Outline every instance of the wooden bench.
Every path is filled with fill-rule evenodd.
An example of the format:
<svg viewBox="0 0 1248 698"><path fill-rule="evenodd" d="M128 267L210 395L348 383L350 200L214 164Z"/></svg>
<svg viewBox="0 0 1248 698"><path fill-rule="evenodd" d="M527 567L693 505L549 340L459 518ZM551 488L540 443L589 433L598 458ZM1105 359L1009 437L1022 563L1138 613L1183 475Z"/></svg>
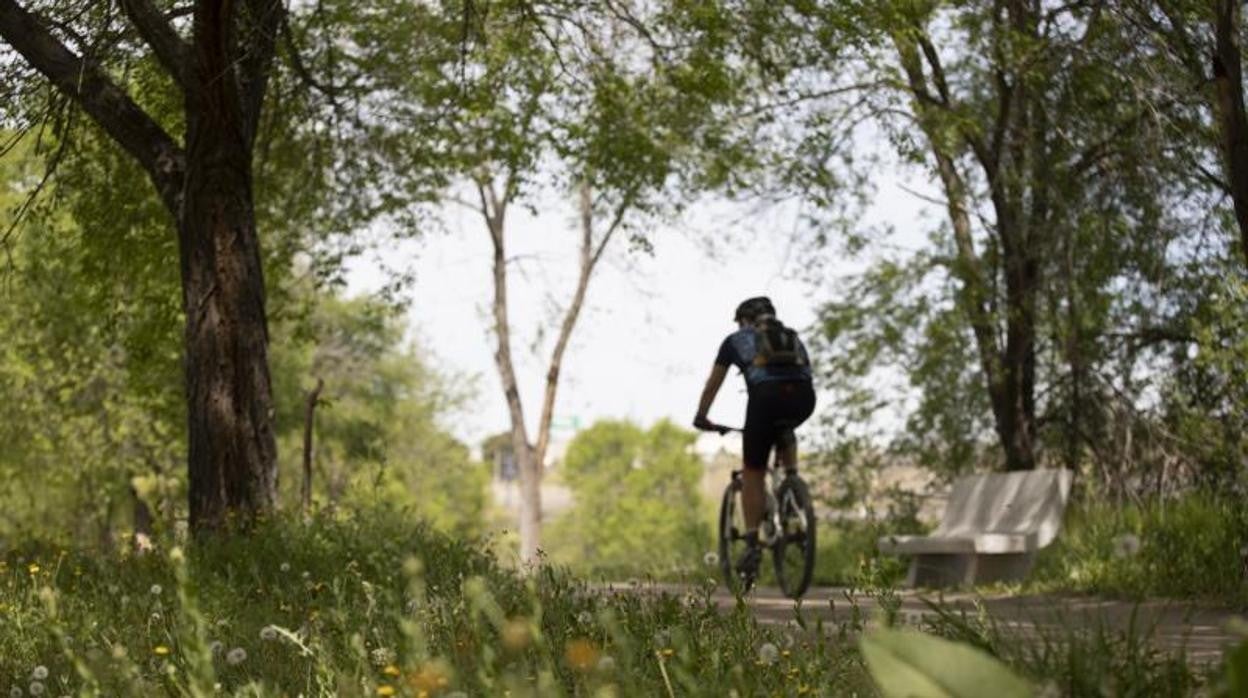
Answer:
<svg viewBox="0 0 1248 698"><path fill-rule="evenodd" d="M964 476L955 482L940 524L929 536L885 536L877 543L884 554L912 555L907 583L911 586L939 587L1024 579L1031 569L1036 551L1050 544L1059 532L1072 481L1072 474L1069 470L1037 469L1037 470Z"/></svg>

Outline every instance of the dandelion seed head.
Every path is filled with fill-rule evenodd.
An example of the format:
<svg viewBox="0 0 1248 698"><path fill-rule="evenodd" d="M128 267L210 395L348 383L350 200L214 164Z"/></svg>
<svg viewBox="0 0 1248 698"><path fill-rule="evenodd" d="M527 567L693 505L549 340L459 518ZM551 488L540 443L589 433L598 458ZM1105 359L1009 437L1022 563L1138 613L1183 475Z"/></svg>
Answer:
<svg viewBox="0 0 1248 698"><path fill-rule="evenodd" d="M158 584L153 584L150 588L150 593L155 596L161 595L164 589Z"/></svg>
<svg viewBox="0 0 1248 698"><path fill-rule="evenodd" d="M28 689L31 696L40 696L44 694L45 690L44 684L39 681L32 681L29 686Z"/></svg>
<svg viewBox="0 0 1248 698"><path fill-rule="evenodd" d="M34 668L32 672L32 677L34 680L41 681L46 680L49 675L49 672L46 666L40 665Z"/></svg>
<svg viewBox="0 0 1248 698"><path fill-rule="evenodd" d="M291 569L291 565L286 562L282 562L278 569L283 573L288 573Z"/></svg>
<svg viewBox="0 0 1248 698"><path fill-rule="evenodd" d="M719 557L717 553L713 551L706 553L703 558L705 566L714 566L718 565L719 561Z"/></svg>
<svg viewBox="0 0 1248 698"><path fill-rule="evenodd" d="M778 660L780 652L777 646L769 642L763 644L759 649L758 656L759 660L762 664L769 665L774 663Z"/></svg>
<svg viewBox="0 0 1248 698"><path fill-rule="evenodd" d="M272 641L277 639L278 635L276 628L271 625L265 625L260 631L260 639L267 641Z"/></svg>
<svg viewBox="0 0 1248 698"><path fill-rule="evenodd" d="M603 655L597 662L597 670L604 673L610 673L615 669L616 663L615 659L609 655Z"/></svg>
<svg viewBox="0 0 1248 698"><path fill-rule="evenodd" d="M1116 558L1123 559L1131 557L1138 553L1141 547L1141 542L1138 536L1128 533L1115 537L1113 544L1114 546L1113 553Z"/></svg>
<svg viewBox="0 0 1248 698"><path fill-rule="evenodd" d="M224 650L224 646L222 642L218 640L214 640L209 644L209 648L211 653L214 657L222 654Z"/></svg>
<svg viewBox="0 0 1248 698"><path fill-rule="evenodd" d="M226 656L226 660L229 665L234 666L238 665L245 661L247 657L246 651L240 647L235 647L228 652Z"/></svg>
<svg viewBox="0 0 1248 698"><path fill-rule="evenodd" d="M578 623L582 625L588 625L592 623L594 619L592 614L586 610L578 613L577 618Z"/></svg>
<svg viewBox="0 0 1248 698"><path fill-rule="evenodd" d="M21 698L24 694L21 688L16 686L14 686L10 689L9 694L10 698Z"/></svg>

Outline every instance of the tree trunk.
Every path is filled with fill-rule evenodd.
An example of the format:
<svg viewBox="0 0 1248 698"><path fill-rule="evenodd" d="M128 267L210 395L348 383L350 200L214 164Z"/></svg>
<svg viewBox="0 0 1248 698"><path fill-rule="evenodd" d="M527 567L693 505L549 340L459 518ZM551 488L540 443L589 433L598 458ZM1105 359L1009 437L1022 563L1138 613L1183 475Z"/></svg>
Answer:
<svg viewBox="0 0 1248 698"><path fill-rule="evenodd" d="M1241 49L1239 43L1240 10L1238 0L1215 0L1215 44L1212 60L1212 69L1215 86L1215 108L1226 170L1237 223L1241 236L1241 252L1248 264L1248 117L1245 110Z"/></svg>
<svg viewBox="0 0 1248 698"><path fill-rule="evenodd" d="M303 516L307 517L311 509L312 497L313 433L315 410L320 394L324 386L324 380L318 377L316 385L307 395L305 409L305 419L303 441L303 479L301 493L301 509Z"/></svg>
<svg viewBox="0 0 1248 698"><path fill-rule="evenodd" d="M478 183L482 212L490 234L493 248L492 264L494 295L492 306L496 344L495 360L509 412L514 455L520 476L520 507L518 524L520 537L520 560L526 564L537 561L541 536L541 490L542 464L535 456L534 448L529 442L522 404L511 351L507 280L506 242L504 230L507 200L496 195L493 183ZM504 185L505 192L511 188Z"/></svg>
<svg viewBox="0 0 1248 698"><path fill-rule="evenodd" d="M179 226L186 348L185 363L188 405L190 526L194 531L214 530L226 523L228 513L239 515L242 524L275 506L277 485L276 446L272 425L273 411L267 356L268 341L262 265L253 207L250 129L237 82L220 78L234 70L230 62L230 21L212 14L215 3L202 3L196 8L193 68L186 91L187 135L187 162Z"/></svg>

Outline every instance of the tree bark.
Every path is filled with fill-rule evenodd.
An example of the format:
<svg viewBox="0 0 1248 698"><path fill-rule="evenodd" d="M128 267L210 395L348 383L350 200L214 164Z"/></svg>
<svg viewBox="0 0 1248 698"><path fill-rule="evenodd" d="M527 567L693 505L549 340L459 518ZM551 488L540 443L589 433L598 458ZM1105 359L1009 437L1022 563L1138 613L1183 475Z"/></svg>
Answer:
<svg viewBox="0 0 1248 698"><path fill-rule="evenodd" d="M305 419L303 441L303 479L301 491L301 508L303 516L307 517L311 509L312 499L313 457L314 418L319 396L324 386L324 380L318 377L315 387L307 395L305 407Z"/></svg>
<svg viewBox="0 0 1248 698"><path fill-rule="evenodd" d="M186 322L186 375L188 402L190 522L194 530L219 529L233 513L246 520L275 506L277 477L271 386L267 357L268 339L262 266L254 215L251 160L255 106L246 101L247 82L222 78L234 74L238 40L230 1L200 1L195 7L193 55L186 93L187 135L187 168L178 228Z"/></svg>
<svg viewBox="0 0 1248 698"><path fill-rule="evenodd" d="M1212 69L1215 87L1215 110L1220 133L1222 153L1237 223L1241 238L1241 252L1248 264L1248 119L1245 109L1241 51L1239 41L1240 9L1238 0L1214 0L1215 18L1214 23L1215 45L1212 58Z"/></svg>

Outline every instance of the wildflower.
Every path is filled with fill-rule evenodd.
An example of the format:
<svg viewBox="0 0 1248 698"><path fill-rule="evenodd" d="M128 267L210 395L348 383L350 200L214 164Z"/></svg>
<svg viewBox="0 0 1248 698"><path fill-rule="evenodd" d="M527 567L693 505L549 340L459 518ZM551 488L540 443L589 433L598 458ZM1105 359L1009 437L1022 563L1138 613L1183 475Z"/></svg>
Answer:
<svg viewBox="0 0 1248 698"><path fill-rule="evenodd" d="M247 657L246 651L240 647L235 647L228 652L226 656L226 660L229 665L234 666L238 665L245 661Z"/></svg>
<svg viewBox="0 0 1248 698"><path fill-rule="evenodd" d="M450 683L452 672L451 666L441 659L434 659L424 664L414 673L409 676L408 682L413 690L417 695L424 694L433 694L447 687Z"/></svg>
<svg viewBox="0 0 1248 698"><path fill-rule="evenodd" d="M288 573L291 569L291 565L287 562L282 562L279 567L280 572L284 573Z"/></svg>
<svg viewBox="0 0 1248 698"><path fill-rule="evenodd" d="M150 593L155 596L161 595L163 588L158 584L153 584L150 588Z"/></svg>
<svg viewBox="0 0 1248 698"><path fill-rule="evenodd" d="M276 628L271 625L265 625L260 631L260 639L267 641L272 641L277 639L278 635Z"/></svg>
<svg viewBox="0 0 1248 698"><path fill-rule="evenodd" d="M150 616L150 620L153 622L159 622L162 616L158 611L153 611Z"/></svg>
<svg viewBox="0 0 1248 698"><path fill-rule="evenodd" d="M28 567L28 571L31 576L36 575L40 571L41 567L36 563L31 563ZM16 688L14 689L20 692L20 688Z"/></svg>
<svg viewBox="0 0 1248 698"><path fill-rule="evenodd" d="M660 629L653 637L653 643L655 647L660 649L668 647L671 643L671 634L669 630L665 629Z"/></svg>
<svg viewBox="0 0 1248 698"><path fill-rule="evenodd" d="M704 555L704 565L711 567L718 565L719 561L719 558L716 552L712 551L708 552Z"/></svg>
<svg viewBox="0 0 1248 698"><path fill-rule="evenodd" d="M395 677L399 676L401 672L395 665L389 663L382 671L382 673L388 676Z"/></svg>
<svg viewBox="0 0 1248 698"><path fill-rule="evenodd" d="M1199 345L1193 342L1188 345L1186 355L1189 360L1195 360L1199 354Z"/></svg>
<svg viewBox="0 0 1248 698"><path fill-rule="evenodd" d="M593 621L593 615L588 611L581 611L577 616L577 622L583 625L590 625Z"/></svg>
<svg viewBox="0 0 1248 698"><path fill-rule="evenodd" d="M159 656L165 656L170 654L170 649L166 646L162 645L158 645L153 648L153 653Z"/></svg>
<svg viewBox="0 0 1248 698"><path fill-rule="evenodd" d="M30 684L28 689L31 696L41 696L45 692L45 688L44 684L38 681L32 681Z"/></svg>
<svg viewBox="0 0 1248 698"><path fill-rule="evenodd" d="M22 698L23 694L22 689L14 685L10 690L9 694L11 698Z"/></svg>
<svg viewBox="0 0 1248 698"><path fill-rule="evenodd" d="M305 580L307 580L311 577L310 572L306 570L302 572L301 577Z"/></svg>
<svg viewBox="0 0 1248 698"><path fill-rule="evenodd" d="M1134 535L1129 533L1118 536L1114 540L1114 548L1113 553L1116 558L1123 559L1133 556L1140 551L1141 543L1140 539Z"/></svg>
<svg viewBox="0 0 1248 698"><path fill-rule="evenodd" d="M32 672L32 679L40 681L46 680L49 675L49 672L46 666L40 665L34 668Z"/></svg>
<svg viewBox="0 0 1248 698"><path fill-rule="evenodd" d="M568 665L579 672L587 672L595 666L600 654L598 648L590 641L586 639L577 639L567 644L565 648L564 657Z"/></svg>
<svg viewBox="0 0 1248 698"><path fill-rule="evenodd" d="M775 663L779 657L779 650L775 645L769 642L764 644L760 647L758 655L760 664L769 665Z"/></svg>
<svg viewBox="0 0 1248 698"><path fill-rule="evenodd" d="M222 642L218 640L214 640L209 644L210 653L215 657L220 656L224 650L224 646Z"/></svg>
<svg viewBox="0 0 1248 698"><path fill-rule="evenodd" d="M519 618L515 618L507 621L502 628L502 642L505 648L512 651L519 651L525 648L529 643L531 639L529 624L525 619Z"/></svg>
<svg viewBox="0 0 1248 698"><path fill-rule="evenodd" d="M393 696L396 694L396 690L391 686L386 684L382 684L378 686L377 693L380 696Z"/></svg>
<svg viewBox="0 0 1248 698"><path fill-rule="evenodd" d="M609 673L614 670L616 663L614 658L609 655L603 655L598 661L596 666L597 670L603 673Z"/></svg>
<svg viewBox="0 0 1248 698"><path fill-rule="evenodd" d="M175 563L181 563L186 559L183 550L179 547L175 546L170 551L169 556L171 561Z"/></svg>
<svg viewBox="0 0 1248 698"><path fill-rule="evenodd" d="M379 647L371 651L371 657L374 665L379 667L391 664L395 661L396 657L395 653L389 648Z"/></svg>

